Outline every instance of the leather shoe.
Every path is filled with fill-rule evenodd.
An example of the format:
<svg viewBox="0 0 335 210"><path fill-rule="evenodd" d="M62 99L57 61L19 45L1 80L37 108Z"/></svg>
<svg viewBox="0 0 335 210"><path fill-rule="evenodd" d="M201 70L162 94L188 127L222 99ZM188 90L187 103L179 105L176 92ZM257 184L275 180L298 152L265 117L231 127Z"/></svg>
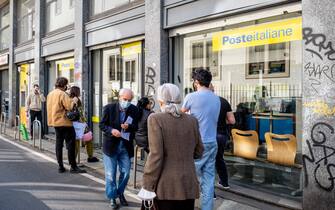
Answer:
<svg viewBox="0 0 335 210"><path fill-rule="evenodd" d="M59 174L60 173L63 173L67 170L62 166L61 165L58 169Z"/></svg>
<svg viewBox="0 0 335 210"><path fill-rule="evenodd" d="M113 210L114 210L118 209L119 205L117 204L116 199L111 199L110 205Z"/></svg>
<svg viewBox="0 0 335 210"><path fill-rule="evenodd" d="M123 206L128 206L128 203L124 195L125 194L121 194L120 196L119 194L120 204Z"/></svg>
<svg viewBox="0 0 335 210"><path fill-rule="evenodd" d="M86 173L86 170L80 169L80 168L76 166L77 167L71 167L70 172L71 173Z"/></svg>
<svg viewBox="0 0 335 210"><path fill-rule="evenodd" d="M99 162L99 159L95 157L89 157L91 158L87 158L87 162Z"/></svg>

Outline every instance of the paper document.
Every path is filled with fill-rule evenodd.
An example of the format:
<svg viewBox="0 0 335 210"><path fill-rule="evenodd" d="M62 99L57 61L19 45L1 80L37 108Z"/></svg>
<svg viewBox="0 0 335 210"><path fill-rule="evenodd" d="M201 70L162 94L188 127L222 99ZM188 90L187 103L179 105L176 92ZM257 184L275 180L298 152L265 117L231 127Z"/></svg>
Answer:
<svg viewBox="0 0 335 210"><path fill-rule="evenodd" d="M121 131L121 137L124 139L129 141L130 139L130 132L125 132L125 131L123 128ZM128 124L128 125L132 124L133 120L133 118L129 116L128 115L126 122L125 120L124 124Z"/></svg>

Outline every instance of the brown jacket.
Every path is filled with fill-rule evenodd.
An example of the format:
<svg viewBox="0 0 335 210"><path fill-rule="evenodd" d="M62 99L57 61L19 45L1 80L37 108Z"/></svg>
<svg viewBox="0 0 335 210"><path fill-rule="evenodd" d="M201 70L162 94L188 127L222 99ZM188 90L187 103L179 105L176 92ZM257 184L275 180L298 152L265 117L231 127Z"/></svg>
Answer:
<svg viewBox="0 0 335 210"><path fill-rule="evenodd" d="M67 119L65 115L67 111L72 110L73 106L73 104L72 100L68 95L68 94L63 91L59 89L55 89L49 93L47 97L47 110L48 126L55 127L60 127L64 126L65 127L69 127L73 126L72 122L71 121Z"/></svg>
<svg viewBox="0 0 335 210"><path fill-rule="evenodd" d="M143 178L143 188L150 191L155 191L159 200L176 200L195 199L199 197L199 185L196 174L194 159L202 157L203 148L199 131L198 123L196 119L190 115L184 114L179 118L174 117L170 114L166 113L158 113L154 114L151 114L148 119L148 139L150 152L145 166Z"/></svg>

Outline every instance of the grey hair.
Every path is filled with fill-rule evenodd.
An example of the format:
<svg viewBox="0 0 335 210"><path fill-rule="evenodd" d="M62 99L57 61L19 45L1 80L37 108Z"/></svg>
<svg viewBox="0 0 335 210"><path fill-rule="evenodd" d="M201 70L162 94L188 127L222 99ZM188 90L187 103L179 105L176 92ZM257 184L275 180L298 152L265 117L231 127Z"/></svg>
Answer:
<svg viewBox="0 0 335 210"><path fill-rule="evenodd" d="M120 96L121 96L128 92L128 93L132 93L131 94L132 99L134 96L134 94L132 90L127 88L122 88L121 90L120 88L119 95Z"/></svg>
<svg viewBox="0 0 335 210"><path fill-rule="evenodd" d="M162 102L165 104L164 105L161 109L162 113L163 112L169 113L176 117L180 117L181 116L180 111L177 105L181 103L181 99L180 92L179 88L175 85L170 83L166 83L158 87L157 92L157 100Z"/></svg>

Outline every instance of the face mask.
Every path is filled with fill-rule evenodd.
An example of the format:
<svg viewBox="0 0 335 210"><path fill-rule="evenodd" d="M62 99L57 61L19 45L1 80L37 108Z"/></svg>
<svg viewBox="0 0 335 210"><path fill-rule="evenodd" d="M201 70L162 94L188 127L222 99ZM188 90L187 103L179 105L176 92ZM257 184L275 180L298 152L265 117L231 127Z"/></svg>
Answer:
<svg viewBox="0 0 335 210"><path fill-rule="evenodd" d="M131 102L123 100L119 100L121 101L119 102L122 109L126 109L130 106Z"/></svg>

